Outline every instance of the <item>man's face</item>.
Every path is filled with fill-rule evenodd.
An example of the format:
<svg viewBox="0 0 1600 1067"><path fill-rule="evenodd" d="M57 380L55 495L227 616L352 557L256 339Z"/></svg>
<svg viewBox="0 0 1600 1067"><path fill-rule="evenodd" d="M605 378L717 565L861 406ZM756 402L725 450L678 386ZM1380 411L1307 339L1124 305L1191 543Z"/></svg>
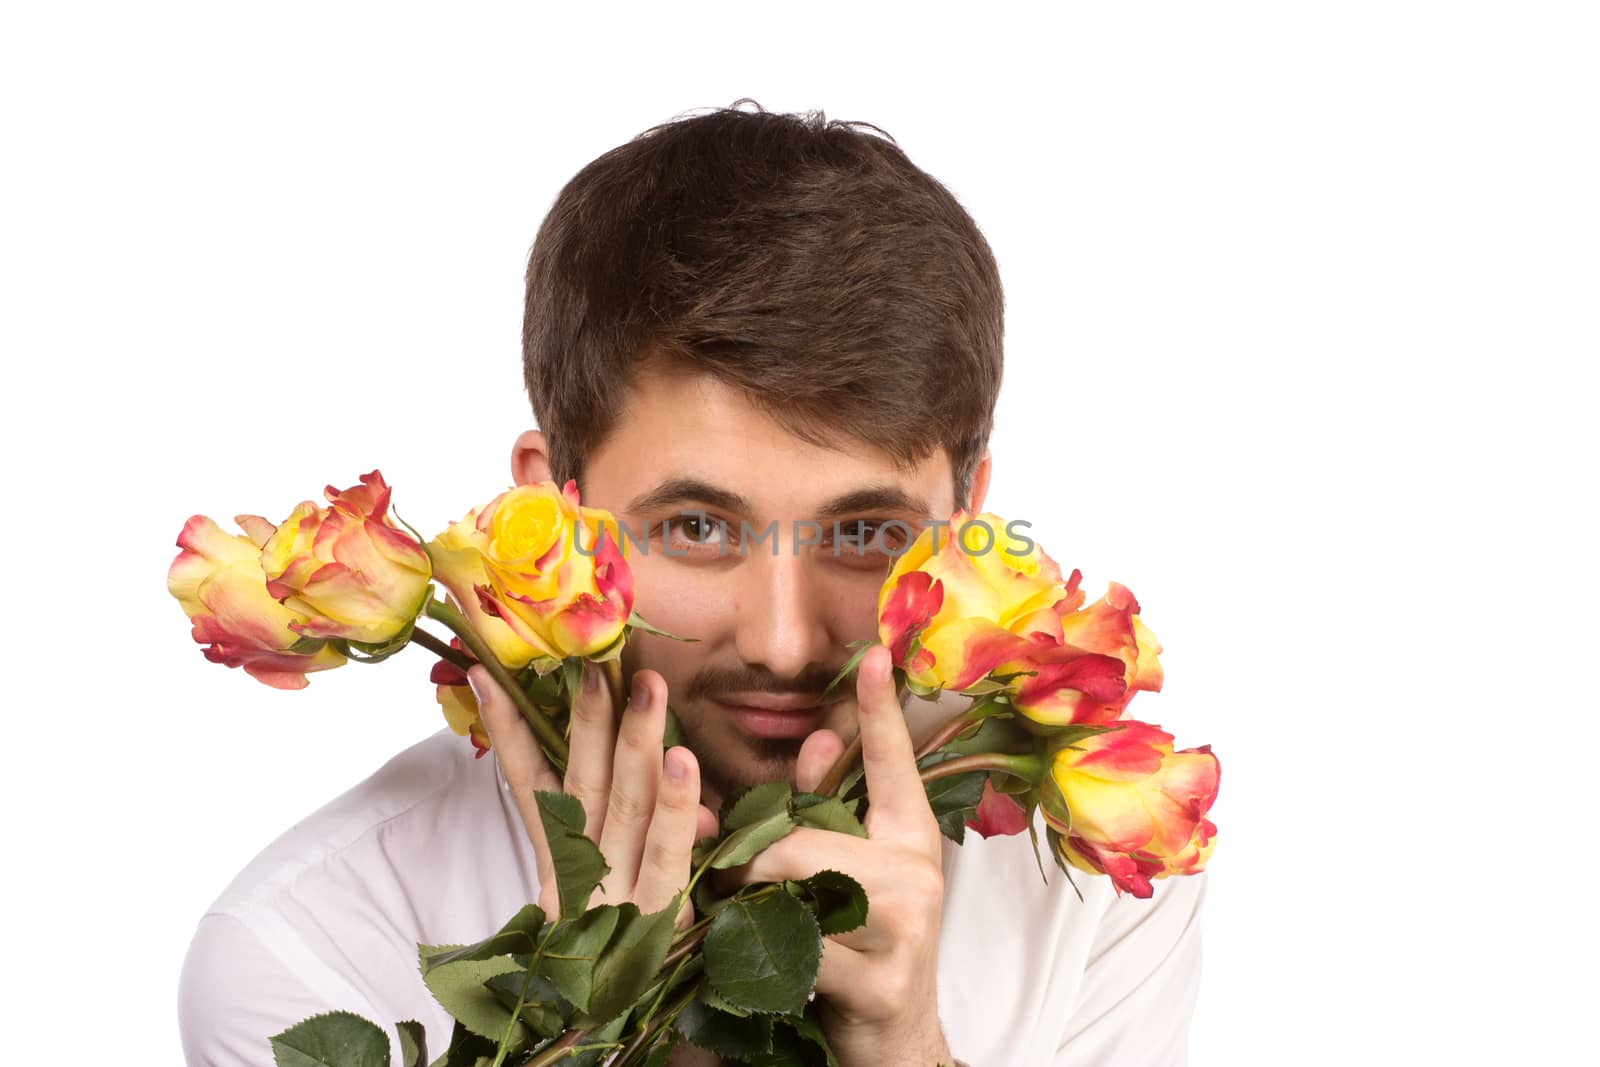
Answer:
<svg viewBox="0 0 1600 1067"><path fill-rule="evenodd" d="M636 581L635 609L649 624L696 642L684 643L635 630L623 654L626 674L645 667L661 673L688 745L699 756L704 784L717 796L764 781L790 780L802 740L814 730L828 727L847 739L855 730L854 688L844 683L821 705L821 692L852 654L851 641L876 639L877 594L898 550L931 518L947 518L955 508L950 461L943 448L910 471L896 468L889 456L841 434L833 449L807 444L751 405L742 392L710 377L648 366L636 376L628 403L609 437L586 462L582 488L584 505L609 509L635 535L649 530L649 546L629 544L628 556ZM836 520L847 538L835 538Z"/></svg>

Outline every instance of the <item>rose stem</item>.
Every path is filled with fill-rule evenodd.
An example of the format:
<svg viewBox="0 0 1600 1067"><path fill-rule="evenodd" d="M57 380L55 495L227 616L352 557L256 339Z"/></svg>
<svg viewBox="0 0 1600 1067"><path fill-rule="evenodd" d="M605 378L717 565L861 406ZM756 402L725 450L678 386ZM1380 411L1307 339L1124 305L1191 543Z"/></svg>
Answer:
<svg viewBox="0 0 1600 1067"><path fill-rule="evenodd" d="M420 628L413 628L409 641L419 645L434 653L442 659L465 671L477 662L459 650L452 647L429 632Z"/></svg>
<svg viewBox="0 0 1600 1067"><path fill-rule="evenodd" d="M567 743L550 719L534 705L527 694L471 628L464 616L450 604L436 600L430 600L425 613L454 632L514 702L525 719L538 737L542 747L558 771L564 771L569 759L569 751Z"/></svg>

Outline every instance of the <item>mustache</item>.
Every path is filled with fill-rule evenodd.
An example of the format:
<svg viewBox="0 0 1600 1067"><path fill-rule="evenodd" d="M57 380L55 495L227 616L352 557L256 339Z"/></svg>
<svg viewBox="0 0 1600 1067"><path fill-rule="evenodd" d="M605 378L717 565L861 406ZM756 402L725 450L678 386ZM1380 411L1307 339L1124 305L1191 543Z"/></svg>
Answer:
<svg viewBox="0 0 1600 1067"><path fill-rule="evenodd" d="M841 664L831 669L818 665L792 677L782 677L758 667L743 664L739 667L705 667L696 672L687 686L687 700L707 698L715 700L728 693L767 693L818 698L842 668ZM853 690L842 682L832 699L846 698Z"/></svg>

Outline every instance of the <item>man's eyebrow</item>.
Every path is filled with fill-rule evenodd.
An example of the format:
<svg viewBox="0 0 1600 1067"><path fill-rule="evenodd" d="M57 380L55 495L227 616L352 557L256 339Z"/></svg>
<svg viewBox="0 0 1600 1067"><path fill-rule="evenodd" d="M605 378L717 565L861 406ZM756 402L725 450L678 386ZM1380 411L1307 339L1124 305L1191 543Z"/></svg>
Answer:
<svg viewBox="0 0 1600 1067"><path fill-rule="evenodd" d="M929 512L926 502L895 486L883 485L856 490L835 498L821 507L817 514L817 518L830 519L855 513L881 511L902 511L925 517Z"/></svg>
<svg viewBox="0 0 1600 1067"><path fill-rule="evenodd" d="M687 504L702 504L719 510L741 515L752 514L752 503L742 495L694 477L674 477L635 497L624 510L629 513L655 510L663 507ZM929 514L928 504L923 500L893 485L880 485L854 490L830 500L817 510L816 519L830 519L867 512L897 511L922 516Z"/></svg>
<svg viewBox="0 0 1600 1067"><path fill-rule="evenodd" d="M675 476L634 498L625 510L630 513L657 509L665 506L692 503L706 504L719 510L748 515L751 509L750 501L741 495L696 478Z"/></svg>

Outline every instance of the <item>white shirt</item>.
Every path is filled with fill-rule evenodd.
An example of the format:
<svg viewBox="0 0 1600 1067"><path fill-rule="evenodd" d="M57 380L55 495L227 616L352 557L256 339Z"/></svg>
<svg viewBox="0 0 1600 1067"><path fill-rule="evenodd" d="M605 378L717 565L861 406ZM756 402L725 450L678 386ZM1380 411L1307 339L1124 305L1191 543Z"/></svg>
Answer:
<svg viewBox="0 0 1600 1067"><path fill-rule="evenodd" d="M427 991L417 969L417 944L469 943L488 935L538 893L535 856L492 756L477 760L465 739L443 730L393 758L378 772L288 831L243 870L199 922L180 980L179 1011L184 1051L190 1067L272 1067L269 1037L313 1014L334 1010L354 1011L390 1030L391 1047L399 1050L392 1024L409 1018L423 1022L433 1057L446 1049L453 1022ZM973 1067L1029 1067L1033 1065L1181 1065L1200 972L1199 912L1205 891L1205 875L1161 879L1151 900L1116 895L1107 878L1080 875L1081 903L1046 856L1047 886L1041 878L1026 834L985 839L969 832L965 846L944 842L945 893L937 980L942 1026L953 1054Z"/></svg>

